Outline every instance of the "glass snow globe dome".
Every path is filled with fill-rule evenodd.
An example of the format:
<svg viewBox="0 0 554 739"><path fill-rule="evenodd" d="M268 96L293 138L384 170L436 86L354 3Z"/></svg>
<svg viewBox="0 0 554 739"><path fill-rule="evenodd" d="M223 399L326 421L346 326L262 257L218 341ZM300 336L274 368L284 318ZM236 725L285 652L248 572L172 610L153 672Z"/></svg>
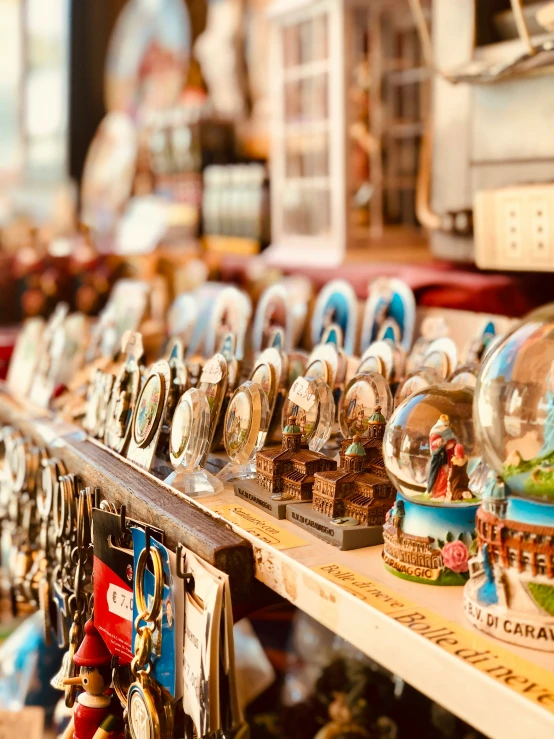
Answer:
<svg viewBox="0 0 554 739"><path fill-rule="evenodd" d="M480 501L479 493L471 483L472 473L477 469L480 459L480 449L475 437L472 417L473 391L470 387L442 384L430 386L410 396L399 405L387 423L383 444L384 458L387 472L398 492L411 502L428 506L457 507L476 506Z"/></svg>
<svg viewBox="0 0 554 739"><path fill-rule="evenodd" d="M475 428L485 459L490 467L501 476L513 495L539 502L554 503L554 321L530 321L518 327L505 337L484 360L478 377L474 402Z"/></svg>

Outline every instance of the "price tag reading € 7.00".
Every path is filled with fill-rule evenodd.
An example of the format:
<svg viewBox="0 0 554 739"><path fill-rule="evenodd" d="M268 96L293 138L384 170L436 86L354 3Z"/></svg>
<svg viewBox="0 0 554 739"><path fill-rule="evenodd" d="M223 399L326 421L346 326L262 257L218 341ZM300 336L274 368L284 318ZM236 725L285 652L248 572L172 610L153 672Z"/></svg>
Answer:
<svg viewBox="0 0 554 739"><path fill-rule="evenodd" d="M298 377L293 384L289 392L288 396L291 402L303 409L306 412L310 410L314 403L315 399L315 395L311 390L309 381L303 377Z"/></svg>
<svg viewBox="0 0 554 739"><path fill-rule="evenodd" d="M133 594L115 584L110 583L107 593L107 598L108 610L118 616L128 621L132 621L133 615Z"/></svg>

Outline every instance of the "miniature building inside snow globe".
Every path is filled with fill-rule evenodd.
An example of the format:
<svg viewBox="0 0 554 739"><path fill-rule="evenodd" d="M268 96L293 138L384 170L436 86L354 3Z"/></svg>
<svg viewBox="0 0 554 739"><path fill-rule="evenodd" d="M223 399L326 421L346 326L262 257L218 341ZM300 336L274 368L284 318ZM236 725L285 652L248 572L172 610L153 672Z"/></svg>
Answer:
<svg viewBox="0 0 554 739"><path fill-rule="evenodd" d="M405 579L437 585L461 585L469 576L469 557L474 546L476 513L482 492L473 480L473 473L480 469L480 451L474 435L472 414L473 390L464 386L437 385L429 387L409 397L399 405L387 423L383 446L386 470L397 491L397 498L384 527L384 544L383 556L387 569Z"/></svg>
<svg viewBox="0 0 554 739"><path fill-rule="evenodd" d="M464 590L466 616L479 628L505 641L547 651L554 651L554 322L535 322L523 324L501 341L485 358L478 379L475 394L475 425L484 458L492 470L477 517L478 554L471 563L471 578Z"/></svg>

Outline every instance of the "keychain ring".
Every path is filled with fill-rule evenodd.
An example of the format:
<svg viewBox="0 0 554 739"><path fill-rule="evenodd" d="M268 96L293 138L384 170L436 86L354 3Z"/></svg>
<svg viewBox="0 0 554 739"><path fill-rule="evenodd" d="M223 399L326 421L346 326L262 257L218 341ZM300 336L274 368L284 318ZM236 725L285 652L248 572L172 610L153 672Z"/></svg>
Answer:
<svg viewBox="0 0 554 739"><path fill-rule="evenodd" d="M136 591L137 609L139 613L145 613L144 620L150 622L156 621L161 609L163 594L163 569L161 557L159 552L154 546L150 546L150 553L154 568L154 597L151 609L147 608L144 589L144 577L148 555L148 549L144 547L139 556L136 571Z"/></svg>

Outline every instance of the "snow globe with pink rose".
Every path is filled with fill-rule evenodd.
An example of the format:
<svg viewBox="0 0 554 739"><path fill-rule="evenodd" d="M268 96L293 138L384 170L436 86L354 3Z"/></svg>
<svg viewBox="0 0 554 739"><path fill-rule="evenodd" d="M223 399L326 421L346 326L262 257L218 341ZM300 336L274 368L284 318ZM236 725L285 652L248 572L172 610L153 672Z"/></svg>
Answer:
<svg viewBox="0 0 554 739"><path fill-rule="evenodd" d="M383 557L387 569L395 575L412 581L438 585L463 585L469 577L469 560L475 550L475 517L481 498L481 484L475 484L476 474L480 467L480 450L474 434L472 413L473 391L470 387L442 384L430 386L406 398L396 409L387 424L383 445L384 460L387 472L397 491L396 501L387 518L383 533L384 542Z"/></svg>

